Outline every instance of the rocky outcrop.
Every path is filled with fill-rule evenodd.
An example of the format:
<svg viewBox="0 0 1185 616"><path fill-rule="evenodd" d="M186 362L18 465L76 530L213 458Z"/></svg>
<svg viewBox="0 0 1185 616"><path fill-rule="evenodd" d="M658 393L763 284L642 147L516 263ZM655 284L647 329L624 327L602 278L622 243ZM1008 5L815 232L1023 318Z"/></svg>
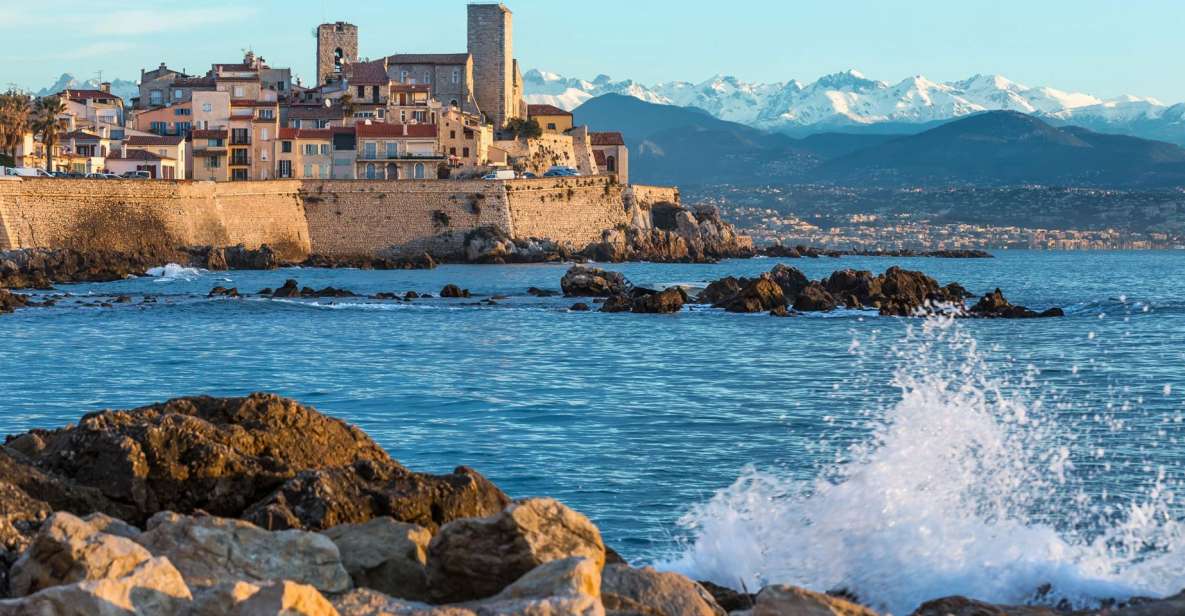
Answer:
<svg viewBox="0 0 1185 616"><path fill-rule="evenodd" d="M690 209L671 203L659 203L647 209L632 205L628 214L632 223L603 231L600 241L584 249L581 255L591 259L604 262L641 261L664 262L712 262L726 258L749 258L756 254L751 239L737 234L731 225L723 221L717 208L710 206L700 206Z"/></svg>
<svg viewBox="0 0 1185 616"><path fill-rule="evenodd" d="M269 270L279 268L283 263L274 250L266 243L253 250L242 244L230 247L222 247L204 246L187 248L190 265L214 271L227 270Z"/></svg>
<svg viewBox="0 0 1185 616"><path fill-rule="evenodd" d="M1022 306L1014 306L1006 299L1000 289L996 289L991 293L985 294L969 311L971 315L987 318L1000 318L1015 319L1038 318L1059 317L1064 316L1064 311L1060 308L1051 308L1039 313Z"/></svg>
<svg viewBox="0 0 1185 616"><path fill-rule="evenodd" d="M429 253L423 253L417 256L402 256L391 254L381 253L375 256L334 256L315 254L310 256L300 263L301 267L311 268L377 270L409 270L432 269L437 268L437 262Z"/></svg>
<svg viewBox="0 0 1185 616"><path fill-rule="evenodd" d="M194 592L193 601L181 612L184 616L340 616L333 604L314 587L289 581L270 581L257 584L241 581L221 583L214 587L198 589Z"/></svg>
<svg viewBox="0 0 1185 616"><path fill-rule="evenodd" d="M0 288L0 314L11 313L17 309L26 307L29 303L28 298L24 295L12 293L6 289Z"/></svg>
<svg viewBox="0 0 1185 616"><path fill-rule="evenodd" d="M143 275L148 268L184 259L175 251L128 253L109 251L85 251L70 249L24 249L0 252L0 288L17 289L29 288L38 289L49 289L56 283L101 282L120 280L133 275Z"/></svg>
<svg viewBox="0 0 1185 616"><path fill-rule="evenodd" d="M501 228L490 226L486 226L474 230L466 234L462 243L465 261L469 263L491 264L556 262L567 260L571 257L568 247L549 240L535 238L521 239L512 237Z"/></svg>
<svg viewBox="0 0 1185 616"><path fill-rule="evenodd" d="M9 593L15 596L25 596L47 588L91 580L124 577L151 558L152 554L132 540L100 531L82 519L65 512L57 512L43 524L30 546L10 570Z"/></svg>
<svg viewBox="0 0 1185 616"><path fill-rule="evenodd" d="M607 565L602 573L601 591L603 604L608 615L620 615L645 614L649 616L725 616L726 612L702 586L679 574L659 572L650 567L635 569L623 564Z"/></svg>
<svg viewBox="0 0 1185 616"><path fill-rule="evenodd" d="M561 280L561 289L566 297L607 297L626 294L632 286L621 273L596 268L577 265L572 267L566 272Z"/></svg>
<svg viewBox="0 0 1185 616"><path fill-rule="evenodd" d="M323 533L337 545L345 568L356 587L372 589L394 597L417 601L429 600L426 575L427 549L432 535L427 529L413 524L400 523L389 517L380 517L361 524L346 524L329 529Z"/></svg>
<svg viewBox="0 0 1185 616"><path fill-rule="evenodd" d="M831 616L878 616L872 610L838 597L812 592L801 588L782 585L775 585L764 588L757 594L755 607L752 609L751 616L799 616L808 615Z"/></svg>
<svg viewBox="0 0 1185 616"><path fill-rule="evenodd" d="M627 293L612 296L606 299L601 308L601 312L630 312L642 314L670 314L679 312L688 300L687 293L678 287L673 287L660 291L635 287Z"/></svg>
<svg viewBox="0 0 1185 616"><path fill-rule="evenodd" d="M308 287L301 287L295 279L287 279L282 286L274 290L267 289L260 292L260 294L274 299L289 298L342 298L357 297L357 294L349 290L332 287L328 287L318 290Z"/></svg>
<svg viewBox="0 0 1185 616"><path fill-rule="evenodd" d="M28 596L7 600L0 600L0 614L51 616L158 616L164 614L184 614L192 600L192 595L178 570L166 558L152 558L142 563L126 575L120 576L115 575L69 584L53 586Z"/></svg>
<svg viewBox="0 0 1185 616"><path fill-rule="evenodd" d="M513 503L501 512L489 517L457 520L441 528L430 544L428 550L428 583L433 599L441 603L458 602L492 596L539 565L555 560L576 556L589 558L599 570L605 562L605 549L598 530L587 518L552 499L530 499Z"/></svg>
<svg viewBox="0 0 1185 616"><path fill-rule="evenodd" d="M463 289L454 284L447 284L441 289L439 296L442 298L470 298L470 293L467 289Z"/></svg>
<svg viewBox="0 0 1185 616"><path fill-rule="evenodd" d="M835 309L837 305L834 297L825 289L823 285L817 282L812 282L803 289L796 298L793 305L794 310L801 312L816 312L829 311Z"/></svg>
<svg viewBox="0 0 1185 616"><path fill-rule="evenodd" d="M730 312L745 313L765 312L786 305L786 300L781 287L768 275L763 275L757 279L747 280L735 295L714 305Z"/></svg>

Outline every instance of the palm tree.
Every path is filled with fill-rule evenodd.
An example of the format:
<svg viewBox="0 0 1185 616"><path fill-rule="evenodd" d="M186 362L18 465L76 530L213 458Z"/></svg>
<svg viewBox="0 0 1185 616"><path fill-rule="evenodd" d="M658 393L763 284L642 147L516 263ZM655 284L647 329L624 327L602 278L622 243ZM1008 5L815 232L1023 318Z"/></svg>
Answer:
<svg viewBox="0 0 1185 616"><path fill-rule="evenodd" d="M17 147L21 142L29 127L30 113L30 100L28 96L15 90L10 90L0 95L0 154L8 153L14 166Z"/></svg>
<svg viewBox="0 0 1185 616"><path fill-rule="evenodd" d="M56 144L63 125L59 117L66 111L66 104L60 97L53 96L40 99L34 104L33 118L33 130L40 135L45 148L46 162L46 171L53 172L53 148Z"/></svg>

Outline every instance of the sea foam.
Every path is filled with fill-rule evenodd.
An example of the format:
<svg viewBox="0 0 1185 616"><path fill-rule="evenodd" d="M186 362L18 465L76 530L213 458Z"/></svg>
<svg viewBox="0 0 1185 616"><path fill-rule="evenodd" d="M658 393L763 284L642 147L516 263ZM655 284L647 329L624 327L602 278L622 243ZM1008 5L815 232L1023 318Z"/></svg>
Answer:
<svg viewBox="0 0 1185 616"><path fill-rule="evenodd" d="M154 282L163 283L167 283L177 281L188 281L196 279L201 275L201 271L195 268L185 267L175 263L170 263L164 266L151 268L146 271L147 275L156 278Z"/></svg>
<svg viewBox="0 0 1185 616"><path fill-rule="evenodd" d="M1185 587L1185 552L1181 526L1168 512L1174 496L1163 484L1163 474L1141 498L1117 509L1102 507L1087 496L1070 456L1071 449L1091 447L1028 393L1034 388L993 376L973 338L955 321L938 317L911 331L900 350L894 384L900 395L872 418L871 436L807 483L751 467L731 486L690 510L680 522L688 537L679 554L658 566L752 592L766 584L789 583L821 591L846 589L877 610L904 615L926 601L954 594L1007 604L1068 602L1078 608L1137 595L1166 596Z"/></svg>

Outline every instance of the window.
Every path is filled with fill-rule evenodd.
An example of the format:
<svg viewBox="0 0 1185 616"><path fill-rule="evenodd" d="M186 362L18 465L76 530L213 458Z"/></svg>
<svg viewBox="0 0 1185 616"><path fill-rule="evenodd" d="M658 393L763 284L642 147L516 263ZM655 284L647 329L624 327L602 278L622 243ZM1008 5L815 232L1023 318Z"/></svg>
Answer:
<svg viewBox="0 0 1185 616"><path fill-rule="evenodd" d="M414 170L414 179L424 179L425 175L425 165L422 163L416 163Z"/></svg>
<svg viewBox="0 0 1185 616"><path fill-rule="evenodd" d="M457 131L454 130L450 131L450 139L456 139L456 132Z"/></svg>
<svg viewBox="0 0 1185 616"><path fill-rule="evenodd" d="M259 118L266 120L271 120L275 118L274 109L269 108L259 109Z"/></svg>
<svg viewBox="0 0 1185 616"><path fill-rule="evenodd" d="M452 84L458 84L460 80L460 68L454 68L452 72ZM454 100L452 104L456 107L456 101Z"/></svg>
<svg viewBox="0 0 1185 616"><path fill-rule="evenodd" d="M330 164L321 164L320 167L320 173L319 178L331 178L330 169Z"/></svg>
<svg viewBox="0 0 1185 616"><path fill-rule="evenodd" d="M426 84L430 84L431 82L431 74L429 71L425 71L424 74L424 79L423 83Z"/></svg>
<svg viewBox="0 0 1185 616"><path fill-rule="evenodd" d="M291 178L292 174L291 161L287 160L281 160L278 164L278 169L277 178Z"/></svg>
<svg viewBox="0 0 1185 616"><path fill-rule="evenodd" d="M232 180L237 181L244 181L248 179L248 170L240 168L232 170Z"/></svg>
<svg viewBox="0 0 1185 616"><path fill-rule="evenodd" d="M243 86L233 86L233 97L240 99L245 96L245 90Z"/></svg>
<svg viewBox="0 0 1185 616"><path fill-rule="evenodd" d="M318 151L318 147L317 144L305 144L303 148L303 154L307 156L317 155Z"/></svg>
<svg viewBox="0 0 1185 616"><path fill-rule="evenodd" d="M320 154L324 156L330 154L330 148L329 144L321 144L320 147Z"/></svg>
<svg viewBox="0 0 1185 616"><path fill-rule="evenodd" d="M163 135L167 134L168 130L168 122L152 122L150 128L150 132L159 135Z"/></svg>
<svg viewBox="0 0 1185 616"><path fill-rule="evenodd" d="M293 145L291 141L281 141L281 153L292 153L292 145Z"/></svg>
<svg viewBox="0 0 1185 616"><path fill-rule="evenodd" d="M397 157L398 147L398 142L386 142L386 157L390 159Z"/></svg>
<svg viewBox="0 0 1185 616"><path fill-rule="evenodd" d="M365 97L365 86L360 85L356 87L357 95L357 97L361 99Z"/></svg>
<svg viewBox="0 0 1185 616"><path fill-rule="evenodd" d="M557 130L557 125L554 123L548 123L546 127L550 130Z"/></svg>
<svg viewBox="0 0 1185 616"><path fill-rule="evenodd" d="M205 102L207 103L203 103L201 108L204 113L212 113L213 109L213 105L211 103Z"/></svg>
<svg viewBox="0 0 1185 616"><path fill-rule="evenodd" d="M364 145L364 155L366 159L373 159L377 158L377 146L376 142L366 142Z"/></svg>
<svg viewBox="0 0 1185 616"><path fill-rule="evenodd" d="M380 97L380 88L377 86L372 86L372 99L374 102L378 102Z"/></svg>
<svg viewBox="0 0 1185 616"><path fill-rule="evenodd" d="M301 177L308 178L313 177L313 165L310 163L305 163L304 168L304 175Z"/></svg>
<svg viewBox="0 0 1185 616"><path fill-rule="evenodd" d="M452 99L450 102L450 106L454 108L459 108L459 104L457 100L458 99Z"/></svg>
<svg viewBox="0 0 1185 616"><path fill-rule="evenodd" d="M178 135L188 135L192 128L192 123L188 122L177 122L175 126Z"/></svg>
<svg viewBox="0 0 1185 616"><path fill-rule="evenodd" d="M206 158L206 165L205 165L207 169L216 169L221 167L221 156L210 156Z"/></svg>
<svg viewBox="0 0 1185 616"><path fill-rule="evenodd" d="M368 163L366 167L366 179L376 179L376 166L372 163Z"/></svg>
<svg viewBox="0 0 1185 616"><path fill-rule="evenodd" d="M174 116L192 116L192 110L188 108L176 107L178 108L174 108Z"/></svg>
<svg viewBox="0 0 1185 616"><path fill-rule="evenodd" d="M402 83L406 83L408 79L409 73L407 70L404 70L400 71L400 82Z"/></svg>
<svg viewBox="0 0 1185 616"><path fill-rule="evenodd" d="M449 149L449 153L451 156L455 156L457 152L456 148L454 147L450 147Z"/></svg>
<svg viewBox="0 0 1185 616"><path fill-rule="evenodd" d="M344 54L343 49L339 47L334 50L334 68L335 72L341 72L341 70L344 58Z"/></svg>
<svg viewBox="0 0 1185 616"><path fill-rule="evenodd" d="M261 140L265 141L269 140L269 132L268 128L262 128L261 131L260 136Z"/></svg>
<svg viewBox="0 0 1185 616"><path fill-rule="evenodd" d="M207 147L223 147L223 140L218 138L211 138L206 140L207 142Z"/></svg>
<svg viewBox="0 0 1185 616"><path fill-rule="evenodd" d="M470 157L470 150L468 147L464 147L462 151L462 156L466 158Z"/></svg>
<svg viewBox="0 0 1185 616"><path fill-rule="evenodd" d="M615 173L617 170L616 156L608 156L606 159L607 166L607 170L611 173Z"/></svg>
<svg viewBox="0 0 1185 616"><path fill-rule="evenodd" d="M232 130L232 144L239 145L250 145L250 139L248 129L236 128Z"/></svg>
<svg viewBox="0 0 1185 616"><path fill-rule="evenodd" d="M151 105L158 106L163 104L163 91L154 89L150 91L149 100Z"/></svg>
<svg viewBox="0 0 1185 616"><path fill-rule="evenodd" d="M178 101L183 99L186 91L179 89L174 89L172 92L174 100Z"/></svg>

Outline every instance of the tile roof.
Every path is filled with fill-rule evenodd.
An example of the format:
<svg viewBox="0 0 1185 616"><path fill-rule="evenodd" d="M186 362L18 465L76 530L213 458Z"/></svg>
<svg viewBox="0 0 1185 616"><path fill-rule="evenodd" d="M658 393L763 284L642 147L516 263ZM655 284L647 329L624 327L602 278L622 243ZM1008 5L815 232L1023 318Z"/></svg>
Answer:
<svg viewBox="0 0 1185 616"><path fill-rule="evenodd" d="M390 81L384 61L380 60L379 61L367 62L353 64L345 66L345 71L347 75L347 81L352 85L387 85Z"/></svg>
<svg viewBox="0 0 1185 616"><path fill-rule="evenodd" d="M280 128L278 134L278 138L282 140L301 139L322 139L326 140L330 139L333 133L332 129L306 129Z"/></svg>
<svg viewBox="0 0 1185 616"><path fill-rule="evenodd" d="M179 78L175 80L172 85L175 87L214 87L216 84L214 78L208 77L194 77L192 78Z"/></svg>
<svg viewBox="0 0 1185 616"><path fill-rule="evenodd" d="M418 138L437 137L437 127L432 124L393 124L379 123L363 124L354 125L359 138L372 137L405 137Z"/></svg>
<svg viewBox="0 0 1185 616"><path fill-rule="evenodd" d="M184 137L180 136L169 136L147 135L144 136L137 135L126 138L125 143L129 146L176 146L184 141Z"/></svg>
<svg viewBox="0 0 1185 616"><path fill-rule="evenodd" d="M598 146L624 146L625 142L622 133L618 132L590 132L590 137L591 145Z"/></svg>
<svg viewBox="0 0 1185 616"><path fill-rule="evenodd" d="M446 65L462 65L467 63L470 56L468 53L458 53L454 54L395 54L387 58L389 64L423 64Z"/></svg>
<svg viewBox="0 0 1185 616"><path fill-rule="evenodd" d="M168 157L163 157L150 151L142 150L129 150L125 153L117 149L109 153L106 158L109 160L132 160L155 161L175 160Z"/></svg>
<svg viewBox="0 0 1185 616"><path fill-rule="evenodd" d="M596 164L600 167L605 167L607 164L605 153L603 150L594 150L593 153Z"/></svg>
<svg viewBox="0 0 1185 616"><path fill-rule="evenodd" d="M572 116L572 113L551 105L543 104L533 104L528 106L528 116Z"/></svg>
<svg viewBox="0 0 1185 616"><path fill-rule="evenodd" d="M287 117L290 119L308 119L339 120L345 118L345 113L341 106L336 105L328 108L322 105L302 105L298 106L294 105L287 108Z"/></svg>
<svg viewBox="0 0 1185 616"><path fill-rule="evenodd" d="M196 129L191 132L191 136L196 139L225 139L228 135L228 129Z"/></svg>
<svg viewBox="0 0 1185 616"><path fill-rule="evenodd" d="M97 99L118 99L119 97L111 93L98 90L78 90L68 89L56 95L61 96L67 93L69 99L74 100Z"/></svg>
<svg viewBox="0 0 1185 616"><path fill-rule="evenodd" d="M76 130L67 133L61 136L62 139L84 140L88 140L95 139L93 140L103 139L99 135L80 130Z"/></svg>

